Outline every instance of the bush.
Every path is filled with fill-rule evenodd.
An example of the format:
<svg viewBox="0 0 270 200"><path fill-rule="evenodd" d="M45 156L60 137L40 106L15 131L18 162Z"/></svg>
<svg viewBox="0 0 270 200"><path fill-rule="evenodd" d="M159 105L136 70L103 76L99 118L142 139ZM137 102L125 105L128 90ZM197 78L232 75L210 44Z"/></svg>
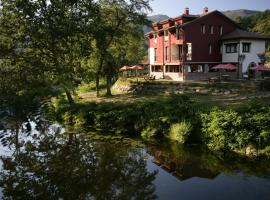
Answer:
<svg viewBox="0 0 270 200"><path fill-rule="evenodd" d="M239 148L245 145L249 139L247 135L241 128L242 120L241 116L239 116L237 112L232 110L221 110L216 108L208 114L201 114L202 124L202 130L204 141L210 149L215 150L231 150Z"/></svg>
<svg viewBox="0 0 270 200"><path fill-rule="evenodd" d="M261 149L259 152L261 155L265 155L269 157L270 157L270 146L265 147L262 151Z"/></svg>
<svg viewBox="0 0 270 200"><path fill-rule="evenodd" d="M263 80L260 84L260 89L264 91L270 91L270 79L265 79L267 80Z"/></svg>
<svg viewBox="0 0 270 200"><path fill-rule="evenodd" d="M183 122L173 124L170 126L169 133L169 138L183 144L186 143L190 135L192 128L192 126L190 122L182 121Z"/></svg>

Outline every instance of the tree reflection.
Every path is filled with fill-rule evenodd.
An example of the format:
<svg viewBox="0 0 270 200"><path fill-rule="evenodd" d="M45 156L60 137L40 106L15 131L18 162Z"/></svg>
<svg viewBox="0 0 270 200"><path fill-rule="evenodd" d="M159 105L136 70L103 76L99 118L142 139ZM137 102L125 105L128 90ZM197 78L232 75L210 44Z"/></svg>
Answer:
<svg viewBox="0 0 270 200"><path fill-rule="evenodd" d="M153 163L161 167L181 180L190 179L188 178L198 177L210 179L215 179L220 173L224 173L236 174L240 172L246 174L244 175L249 175L265 177L270 175L270 165L269 160L259 159L253 158L242 157L237 154L227 154L226 157L218 152L212 152L204 147L196 146L182 146L176 143L172 142L167 142L160 144L148 145L147 149L149 154L153 156Z"/></svg>
<svg viewBox="0 0 270 200"><path fill-rule="evenodd" d="M155 188L152 182L155 178L157 172L149 173L146 168L145 153L138 148L112 144L99 142L92 142L81 136L77 138L75 133L66 134L54 133L50 134L41 134L33 140L28 140L19 153L14 154L14 157L8 157L2 158L3 164L3 169L1 173L1 186L3 190L4 199L107 199L155 199Z"/></svg>

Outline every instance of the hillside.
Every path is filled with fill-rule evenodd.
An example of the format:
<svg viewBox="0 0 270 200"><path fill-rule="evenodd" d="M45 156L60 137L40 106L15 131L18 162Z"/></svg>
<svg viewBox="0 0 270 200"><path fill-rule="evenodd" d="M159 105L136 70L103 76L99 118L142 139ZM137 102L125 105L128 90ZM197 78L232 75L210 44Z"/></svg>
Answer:
<svg viewBox="0 0 270 200"><path fill-rule="evenodd" d="M223 11L221 12L230 18L234 20L238 18L239 17L243 18L244 17L248 17L260 12L261 11L249 10L244 9L241 9L237 10L233 10Z"/></svg>
<svg viewBox="0 0 270 200"><path fill-rule="evenodd" d="M155 22L161 21L169 18L169 16L160 14L158 15L154 15L146 17L149 18L147 19L154 23ZM143 29L144 33L150 32L151 30L151 28L150 27L144 26Z"/></svg>

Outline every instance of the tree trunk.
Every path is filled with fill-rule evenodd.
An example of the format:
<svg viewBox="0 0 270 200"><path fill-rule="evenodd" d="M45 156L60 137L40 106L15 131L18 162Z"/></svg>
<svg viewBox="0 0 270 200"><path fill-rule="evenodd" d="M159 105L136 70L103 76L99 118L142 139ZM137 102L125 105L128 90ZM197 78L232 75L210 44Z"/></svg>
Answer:
<svg viewBox="0 0 270 200"><path fill-rule="evenodd" d="M65 91L68 102L70 105L74 103L74 101L70 92L64 85L63 87Z"/></svg>
<svg viewBox="0 0 270 200"><path fill-rule="evenodd" d="M99 97L100 95L99 88L100 90L99 85L99 80L102 67L103 63L104 60L101 58L100 61L100 62L96 75L96 96ZM103 57L104 56L100 56L102 57Z"/></svg>
<svg viewBox="0 0 270 200"><path fill-rule="evenodd" d="M100 96L99 89L99 71L96 75L96 96L99 97Z"/></svg>
<svg viewBox="0 0 270 200"><path fill-rule="evenodd" d="M106 86L107 90L106 94L107 96L111 96L112 95L111 92L111 79L110 75L107 75L106 82Z"/></svg>

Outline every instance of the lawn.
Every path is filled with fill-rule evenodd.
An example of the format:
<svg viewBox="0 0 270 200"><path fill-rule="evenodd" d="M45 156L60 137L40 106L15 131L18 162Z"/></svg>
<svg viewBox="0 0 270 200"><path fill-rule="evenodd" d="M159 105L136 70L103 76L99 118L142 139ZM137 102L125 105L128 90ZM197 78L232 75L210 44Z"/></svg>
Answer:
<svg viewBox="0 0 270 200"><path fill-rule="evenodd" d="M153 81L146 81L140 78L137 83L136 79L121 79L116 82L116 84L121 85L133 87L152 88L156 89L163 88L163 93L159 94L148 95L134 94L112 89L113 95L109 97L104 95L101 95L101 97L97 97L93 87L87 91L78 91L79 102L114 102L129 103L133 102L135 103L149 101L158 101L161 99L165 100L173 93L171 88L179 87L183 91L182 93L190 97L192 101L196 102L202 106L209 107L215 107L213 106L223 107L238 106L255 100L259 102L266 103L270 102L270 92L264 91L259 91L259 82L249 81L245 81L225 82L210 84L205 81L180 82L159 80ZM101 89L101 94L106 94L105 93L105 89ZM199 91L208 91L203 93ZM227 91L235 91L233 92L225 92Z"/></svg>

